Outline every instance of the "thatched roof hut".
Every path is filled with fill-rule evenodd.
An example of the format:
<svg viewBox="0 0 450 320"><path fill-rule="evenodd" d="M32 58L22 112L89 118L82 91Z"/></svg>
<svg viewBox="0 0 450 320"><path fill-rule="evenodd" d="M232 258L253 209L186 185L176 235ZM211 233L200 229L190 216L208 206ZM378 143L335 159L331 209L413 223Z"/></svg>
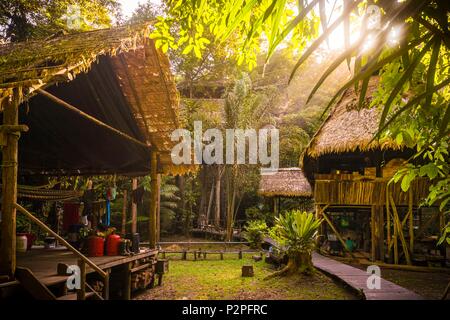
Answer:
<svg viewBox="0 0 450 320"><path fill-rule="evenodd" d="M300 168L281 168L275 173L262 174L260 182L259 192L262 196L271 197L311 197L312 193L311 186Z"/></svg>
<svg viewBox="0 0 450 320"><path fill-rule="evenodd" d="M316 133L305 152L305 154L311 157L316 158L321 155L329 153L337 153L359 151L379 150L390 149L401 149L401 147L393 141L389 141L381 143L373 138L378 129L381 113L381 109L376 107L368 108L372 95L376 88L378 83L378 78L371 78L367 92L365 105L362 109L358 110L358 105L359 97L352 86L343 95L341 99Z"/></svg>
<svg viewBox="0 0 450 320"><path fill-rule="evenodd" d="M378 84L378 77L374 77L370 80L366 96L366 100L362 108L358 110L359 95L353 87L346 90L340 100L332 110L327 118L315 134L302 155L301 161L306 174L308 178L312 178L312 171L318 171L319 163L323 164L342 165L341 170L357 170L359 165L364 161L378 161L380 157L380 153L394 153L393 157L405 151L404 146L398 144L392 140L385 140L382 142L373 138L378 130L381 113L381 108L375 107L370 107L370 102ZM364 166L375 166L375 163L364 163Z"/></svg>
<svg viewBox="0 0 450 320"><path fill-rule="evenodd" d="M30 131L22 136L19 147L21 173L81 174L96 174L117 173L138 174L148 172L150 165L150 149L159 152L159 172L182 173L190 168L171 165L170 152L174 143L170 141L170 132L180 127L178 114L179 98L170 70L169 61L163 53L156 49L153 41L149 37L149 24L140 24L128 26L52 37L44 40L0 45L0 108L11 97L14 91L19 92L21 101L19 123L28 125ZM39 94L42 89L87 114L124 133L142 144L131 142L92 123Z"/></svg>

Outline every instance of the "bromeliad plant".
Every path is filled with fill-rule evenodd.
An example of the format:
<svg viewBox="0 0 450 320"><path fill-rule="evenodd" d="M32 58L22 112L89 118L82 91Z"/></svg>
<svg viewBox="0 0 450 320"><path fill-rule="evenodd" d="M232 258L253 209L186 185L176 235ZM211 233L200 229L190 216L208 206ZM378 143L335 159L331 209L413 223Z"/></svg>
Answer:
<svg viewBox="0 0 450 320"><path fill-rule="evenodd" d="M270 277L290 273L298 273L311 274L314 270L312 263L312 252L315 246L315 239L319 227L322 221L315 218L314 214L300 211L301 210L291 210L276 219L276 225L270 231L270 235L286 252L289 258L287 266L281 270L271 275Z"/></svg>

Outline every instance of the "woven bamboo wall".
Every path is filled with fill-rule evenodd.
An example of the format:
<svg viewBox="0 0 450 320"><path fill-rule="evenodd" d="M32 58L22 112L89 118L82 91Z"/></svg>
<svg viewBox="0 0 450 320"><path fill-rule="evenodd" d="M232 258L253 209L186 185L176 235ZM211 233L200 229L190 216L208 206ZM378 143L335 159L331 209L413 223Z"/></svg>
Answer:
<svg viewBox="0 0 450 320"><path fill-rule="evenodd" d="M389 180L383 179L377 179L369 181L356 181L320 180L316 180L314 190L314 196L316 204L351 205L375 205L373 204L384 205L386 202L386 190ZM413 197L413 204L418 205L425 199L428 193L429 183L426 179L416 179L411 185ZM400 183L389 185L389 190L392 194L396 205L408 205L408 193L403 192L400 187Z"/></svg>

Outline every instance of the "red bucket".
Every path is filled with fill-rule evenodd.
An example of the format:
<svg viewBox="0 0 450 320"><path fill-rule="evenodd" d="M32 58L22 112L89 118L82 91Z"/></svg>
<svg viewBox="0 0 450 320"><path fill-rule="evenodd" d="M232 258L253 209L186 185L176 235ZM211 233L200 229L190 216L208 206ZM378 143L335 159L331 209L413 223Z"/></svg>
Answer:
<svg viewBox="0 0 450 320"><path fill-rule="evenodd" d="M95 236L91 236L93 237L88 238L88 256L94 257L103 256L104 254L104 239L100 237Z"/></svg>
<svg viewBox="0 0 450 320"><path fill-rule="evenodd" d="M119 246L121 238L119 235L112 234L108 236L106 242L106 247L107 255L110 256L114 256L119 254Z"/></svg>

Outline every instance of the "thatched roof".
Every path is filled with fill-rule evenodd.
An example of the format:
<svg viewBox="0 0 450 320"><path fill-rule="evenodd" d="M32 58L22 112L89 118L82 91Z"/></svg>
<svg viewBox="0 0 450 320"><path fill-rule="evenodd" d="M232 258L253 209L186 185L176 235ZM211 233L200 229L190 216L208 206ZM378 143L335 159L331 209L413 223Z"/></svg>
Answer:
<svg viewBox="0 0 450 320"><path fill-rule="evenodd" d="M169 62L166 56L154 47L154 42L149 37L149 23L59 36L39 41L6 44L0 47L0 108L7 97L11 95L13 88L22 88L23 100L33 102L36 90L41 88L50 91L55 95L66 93L63 99L90 114L99 116L104 122L140 140L159 152L162 172L171 166L170 151L173 145L170 139L170 133L175 129L180 127L178 112L179 108L179 97L170 70ZM119 118L128 117L127 112L131 113L134 123L118 128ZM85 99L86 106L77 105L81 100L74 95L90 95L92 99ZM104 110L117 102L122 104L116 106L115 114L107 114L110 110ZM178 173L184 172L188 167L171 168ZM76 89L64 89L73 82ZM87 77L77 81L83 74ZM108 100L106 95L109 91L111 95ZM134 126L137 126L139 133L135 132ZM142 167L133 171L147 169ZM62 167L53 169L70 169ZM94 172L95 168L86 171ZM30 127L30 135L34 131ZM49 171L54 168L44 168ZM99 174L103 168L98 168Z"/></svg>
<svg viewBox="0 0 450 320"><path fill-rule="evenodd" d="M311 197L312 193L311 186L300 168L281 168L275 173L262 174L260 181L259 194L269 197L275 196L296 197Z"/></svg>
<svg viewBox="0 0 450 320"><path fill-rule="evenodd" d="M337 104L314 136L303 155L313 158L326 154L347 152L380 150L391 149L396 150L402 148L393 141L388 141L381 144L378 140L371 141L378 129L381 112L380 108L375 107L369 108L371 97L377 86L378 82L378 78L374 77L370 81L366 96L366 100L362 109L358 111L358 104L359 98L353 87L346 90L341 99Z"/></svg>

